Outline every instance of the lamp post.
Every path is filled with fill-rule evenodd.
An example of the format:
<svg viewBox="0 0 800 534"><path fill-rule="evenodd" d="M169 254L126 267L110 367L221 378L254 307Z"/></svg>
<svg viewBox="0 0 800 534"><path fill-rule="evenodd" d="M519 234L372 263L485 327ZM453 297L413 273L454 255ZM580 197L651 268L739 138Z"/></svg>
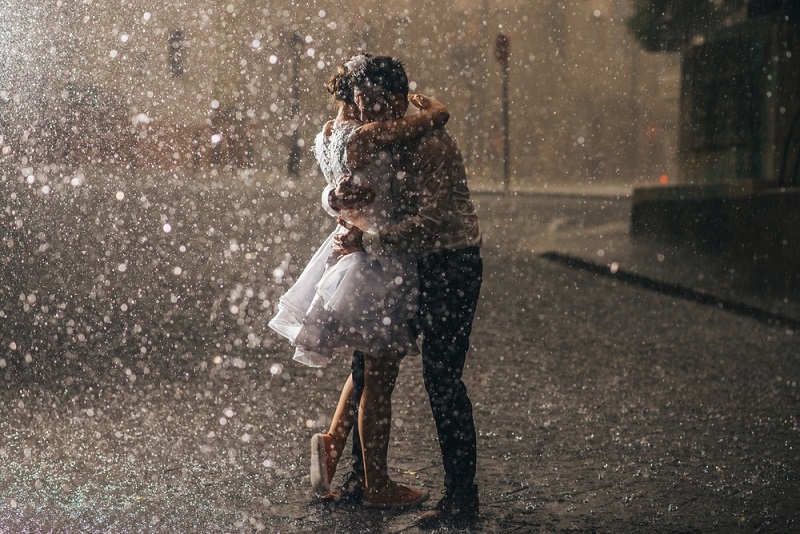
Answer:
<svg viewBox="0 0 800 534"><path fill-rule="evenodd" d="M291 143L287 167L289 176L298 176L300 169L299 125L299 97L300 93L299 80L299 65L301 57L303 41L299 34L295 33L291 36L292 58L292 81L291 100L292 130Z"/></svg>
<svg viewBox="0 0 800 534"><path fill-rule="evenodd" d="M510 185L510 154L509 131L509 70L510 42L509 38L505 35L501 33L497 35L495 42L495 56L502 68L502 111L503 133L503 191L508 193Z"/></svg>

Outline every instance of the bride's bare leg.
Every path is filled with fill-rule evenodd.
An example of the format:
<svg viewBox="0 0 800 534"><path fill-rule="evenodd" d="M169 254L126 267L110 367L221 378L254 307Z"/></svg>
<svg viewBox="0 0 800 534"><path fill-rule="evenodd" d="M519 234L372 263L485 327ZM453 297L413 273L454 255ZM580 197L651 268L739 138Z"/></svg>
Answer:
<svg viewBox="0 0 800 534"><path fill-rule="evenodd" d="M422 492L405 487L392 481L388 474L387 457L392 414L391 399L399 369L399 362L388 358L377 358L367 355L365 359L365 368L364 389L359 410L359 433L362 445L365 473L365 487L364 501L369 504L386 505L401 505L418 501L423 496Z"/></svg>
<svg viewBox="0 0 800 534"><path fill-rule="evenodd" d="M341 457L348 437L354 425L354 417L352 405L353 385L352 375L350 375L344 385L328 432L331 437L331 455L338 461Z"/></svg>
<svg viewBox="0 0 800 534"><path fill-rule="evenodd" d="M338 462L342 455L348 436L354 425L354 415L352 407L353 383L351 374L343 386L338 403L327 434L314 434L311 441L311 470L310 475L312 486L318 494L323 495L330 491L330 483L334 476Z"/></svg>

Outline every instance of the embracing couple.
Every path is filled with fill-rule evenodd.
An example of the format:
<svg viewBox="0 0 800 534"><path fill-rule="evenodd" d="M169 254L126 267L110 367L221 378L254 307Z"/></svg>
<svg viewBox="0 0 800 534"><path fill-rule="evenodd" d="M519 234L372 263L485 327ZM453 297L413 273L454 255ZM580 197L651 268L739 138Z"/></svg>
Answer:
<svg viewBox="0 0 800 534"><path fill-rule="evenodd" d="M325 367L337 351L352 353L351 374L345 383L328 433L312 436L311 485L324 499L358 501L366 507L403 509L425 502L429 493L394 483L387 473L387 455L391 422L391 396L402 358L420 353L417 340L422 335L423 377L435 421L445 471L445 496L418 519L421 526L472 520L477 516L476 437L470 400L461 378L482 279L481 231L469 193L463 160L457 143L443 127L449 117L447 109L433 98L408 94L409 84L402 63L394 57L358 54L339 67L327 85L337 115L315 138L315 154L327 183L322 195L322 206L338 220L337 228L318 250L292 288L280 300L278 313L269 326L291 340L296 349L294 359L312 367ZM351 430L353 435L352 472L337 492L329 489Z"/></svg>

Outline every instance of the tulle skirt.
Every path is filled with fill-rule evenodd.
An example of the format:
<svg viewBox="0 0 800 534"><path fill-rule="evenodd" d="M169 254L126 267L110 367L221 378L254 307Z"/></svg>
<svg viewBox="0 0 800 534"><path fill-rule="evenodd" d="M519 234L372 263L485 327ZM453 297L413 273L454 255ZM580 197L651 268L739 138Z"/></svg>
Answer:
<svg viewBox="0 0 800 534"><path fill-rule="evenodd" d="M328 261L332 254L334 231L316 252L296 282L280 299L276 316L269 323L270 328L290 340L295 348L294 360L312 367L326 367L336 352L364 351L374 357L401 358L406 355L420 353L409 322L418 311L418 280L415 257L407 254L388 255L362 252L348 254L331 265Z"/></svg>

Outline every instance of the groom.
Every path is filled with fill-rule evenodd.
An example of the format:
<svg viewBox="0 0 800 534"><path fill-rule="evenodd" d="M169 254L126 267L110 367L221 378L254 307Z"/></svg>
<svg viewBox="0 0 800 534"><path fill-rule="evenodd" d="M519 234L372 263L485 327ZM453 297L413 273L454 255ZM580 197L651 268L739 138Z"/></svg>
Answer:
<svg viewBox="0 0 800 534"><path fill-rule="evenodd" d="M386 252L408 252L416 255L420 282L420 308L415 327L423 335L422 356L424 381L436 425L445 474L445 495L433 509L424 513L417 522L420 526L433 527L441 523L464 523L478 517L478 491L475 483L476 463L476 437L471 402L462 379L473 320L482 282L481 233L477 215L471 201L462 156L456 142L445 129L437 129L424 136L396 147L394 151L399 166L404 172L395 180L394 193L400 201L403 221L380 234L381 244ZM402 64L397 58L382 56L369 58L353 75L356 102L366 123L405 115L408 106L408 80ZM367 195L369 191L350 191L348 199L331 198L342 206ZM354 356L354 380L359 356L357 352Z"/></svg>

